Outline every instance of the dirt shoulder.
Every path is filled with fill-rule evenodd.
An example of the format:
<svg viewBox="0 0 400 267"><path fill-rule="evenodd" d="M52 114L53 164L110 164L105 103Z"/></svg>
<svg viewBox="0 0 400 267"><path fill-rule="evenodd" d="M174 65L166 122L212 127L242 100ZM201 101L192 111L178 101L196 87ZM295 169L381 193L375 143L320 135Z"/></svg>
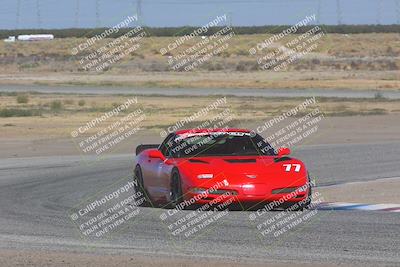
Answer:
<svg viewBox="0 0 400 267"><path fill-rule="evenodd" d="M37 118L30 121L24 118L17 120L14 118L8 118L14 126L3 126L8 123L3 120L0 127L3 133L0 139L2 149L0 151L0 158L9 158L39 156L64 155L76 155L83 154L72 137L67 137L73 128L68 124L71 118L64 118L61 120L49 120ZM399 142L400 138L399 134L400 130L400 114L393 114L389 115L361 116L339 117L329 117L324 119L321 123L317 134L299 146L309 145L332 144L372 143L393 142ZM159 143L162 139L159 129L149 129L137 133L121 146L114 150L106 153L134 153L135 145L146 143ZM239 126L254 129L259 125L262 125L266 121L259 120L257 121L244 122ZM90 119L78 121L77 126L82 125Z"/></svg>
<svg viewBox="0 0 400 267"><path fill-rule="evenodd" d="M266 88L271 89L301 89L305 88L312 89L345 89L352 88L352 90L400 90L400 76L397 71L383 70L385 71L357 70L354 71L350 70L345 71L339 70L334 71L318 70L305 70L303 71L288 71L284 72L266 71L233 72L225 71L199 71L187 73L177 72L137 72L120 74L118 73L57 73L48 71L34 72L15 72L9 73L6 71L0 75L0 84L8 85L12 84L23 85L37 84L38 85L51 85L108 86L125 86L147 88L232 88L246 89L249 88L262 89Z"/></svg>
<svg viewBox="0 0 400 267"><path fill-rule="evenodd" d="M380 179L375 181L361 182L355 182L318 188L315 190L319 192L326 202L347 202L354 203L377 204L396 204L400 203L400 196L398 193L398 189L400 186L400 177L396 177L392 178L388 178Z"/></svg>
<svg viewBox="0 0 400 267"><path fill-rule="evenodd" d="M88 266L98 267L119 266L123 267L128 266L153 266L174 267L178 266L203 267L213 266L226 267L275 267L282 267L293 266L300 267L311 266L304 264L296 264L292 263L288 264L266 263L251 263L245 262L214 259L175 257L168 257L157 255L156 257L140 255L103 255L86 253L70 252L35 251L0 250L0 265L5 267L12 266L19 266L23 267L28 266ZM324 264L312 264L312 266L331 266Z"/></svg>
<svg viewBox="0 0 400 267"><path fill-rule="evenodd" d="M342 117L336 117L326 118L321 124L318 134L307 140L307 143L300 145L339 144L364 143L395 142L400 142L400 137L398 134L400 131L400 115L391 115L362 116ZM45 134L40 134L40 129L56 127L67 122L62 120L59 125L54 120L41 123L36 121L29 122L29 126L24 125L20 126L19 122L13 121L15 129L7 129L8 127L1 126L2 130L4 134L0 138L1 147L0 152L0 158L11 158L24 157L61 155L76 155L83 154L72 137L63 137L59 135L63 132L63 128L53 128L56 133L53 137ZM135 145L146 143L158 143L162 140L159 130L154 129L137 133L129 139L129 143L110 153L134 153ZM251 129L263 123L263 120L258 122L248 122L241 125ZM3 131L6 127L7 131Z"/></svg>

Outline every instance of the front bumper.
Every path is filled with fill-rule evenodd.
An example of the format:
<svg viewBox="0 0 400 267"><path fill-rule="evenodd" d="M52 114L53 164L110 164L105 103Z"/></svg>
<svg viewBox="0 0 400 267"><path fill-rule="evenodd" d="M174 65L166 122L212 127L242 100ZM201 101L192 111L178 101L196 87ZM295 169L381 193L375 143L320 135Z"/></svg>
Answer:
<svg viewBox="0 0 400 267"><path fill-rule="evenodd" d="M238 204L245 203L266 203L270 202L293 203L299 202L305 200L308 194L308 188L300 192L295 190L281 190L274 188L270 188L266 185L262 184L253 184L253 187L248 186L248 187L242 185L225 187L214 191L206 188L191 187L184 195L184 199L198 204L205 204L209 203L214 204L218 204L227 201ZM296 189L300 187L300 186L296 187L290 187ZM285 189L284 187L279 189Z"/></svg>

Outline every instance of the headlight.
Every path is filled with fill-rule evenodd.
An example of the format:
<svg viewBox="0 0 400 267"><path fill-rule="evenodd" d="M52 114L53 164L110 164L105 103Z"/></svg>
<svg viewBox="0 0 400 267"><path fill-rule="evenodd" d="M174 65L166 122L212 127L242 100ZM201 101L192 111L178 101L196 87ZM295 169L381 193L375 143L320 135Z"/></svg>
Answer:
<svg viewBox="0 0 400 267"><path fill-rule="evenodd" d="M202 179L209 179L213 178L213 174L199 174L197 177L197 178Z"/></svg>
<svg viewBox="0 0 400 267"><path fill-rule="evenodd" d="M246 184L242 185L242 188L247 189L253 189L254 187L254 185L252 184Z"/></svg>

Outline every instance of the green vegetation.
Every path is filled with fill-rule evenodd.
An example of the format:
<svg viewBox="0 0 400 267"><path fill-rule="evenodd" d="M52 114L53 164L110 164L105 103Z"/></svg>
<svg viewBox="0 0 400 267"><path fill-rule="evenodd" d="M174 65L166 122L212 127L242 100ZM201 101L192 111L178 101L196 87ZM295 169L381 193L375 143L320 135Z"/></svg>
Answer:
<svg viewBox="0 0 400 267"><path fill-rule="evenodd" d="M122 103L126 101L126 96L118 95L96 96L88 96L57 94L44 94L36 93L29 96L29 104L17 104L9 99L14 99L14 96L0 96L0 103L2 107L0 110L0 117L23 117L40 116L49 117L53 116L65 118L65 116L58 116L59 114L85 117L108 112ZM159 96L141 96L142 103L128 109L121 111L121 116L139 108L148 116L154 118L154 125L161 124L167 124L176 119L187 116L196 112L215 98L211 97L199 97L194 100L193 97ZM383 97L350 99L342 98L333 98L317 97L318 106L325 116L353 116L380 115L391 114L400 112L398 108L400 101L396 99L390 99ZM238 114L236 120L253 119L257 120L279 115L302 102L305 98L280 98L241 97L230 96L229 107L234 114ZM301 117L307 115L308 111L299 112L295 117ZM171 103L175 103L172 109Z"/></svg>
<svg viewBox="0 0 400 267"><path fill-rule="evenodd" d="M17 95L16 99L17 103L21 104L24 103L28 103L29 101L29 96L27 95Z"/></svg>
<svg viewBox="0 0 400 267"><path fill-rule="evenodd" d="M74 104L74 100L70 99L67 99L62 102L66 105L73 105Z"/></svg>
<svg viewBox="0 0 400 267"><path fill-rule="evenodd" d="M39 116L42 114L41 110L37 110L29 109L31 110L25 109L6 108L2 109L0 109L0 117L24 117Z"/></svg>
<svg viewBox="0 0 400 267"><path fill-rule="evenodd" d="M62 103L60 102L62 101L56 100L55 100L51 102L50 105L50 109L53 111L60 111L63 107Z"/></svg>
<svg viewBox="0 0 400 267"><path fill-rule="evenodd" d="M82 100L79 100L78 104L81 108L82 107L86 104L85 100L81 99Z"/></svg>
<svg viewBox="0 0 400 267"><path fill-rule="evenodd" d="M89 38L98 35L108 29L106 28L82 28L78 29L74 28L68 29L30 29L8 30L0 30L0 38L6 38L11 35L30 34L37 34L50 33L54 34L56 38L81 37L85 37ZM327 33L353 34L366 33L400 33L400 25L321 25ZM159 28L149 27L144 27L149 36L181 36L189 34L199 27L163 27ZM267 26L249 26L233 27L236 34L253 34L278 33L293 25L269 25ZM123 28L117 33L111 35L110 38L115 38L121 36L131 30L133 28ZM212 27L205 35L211 35L218 31L223 27ZM315 26L311 25L309 26L300 28L297 33L303 33Z"/></svg>
<svg viewBox="0 0 400 267"><path fill-rule="evenodd" d="M112 105L112 108L116 108L122 104L117 103L113 102L115 103L112 103L111 107Z"/></svg>

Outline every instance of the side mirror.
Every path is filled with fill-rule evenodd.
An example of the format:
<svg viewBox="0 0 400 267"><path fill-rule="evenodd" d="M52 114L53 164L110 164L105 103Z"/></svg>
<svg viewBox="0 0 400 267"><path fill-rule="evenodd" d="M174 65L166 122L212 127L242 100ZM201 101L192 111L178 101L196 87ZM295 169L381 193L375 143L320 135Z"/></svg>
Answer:
<svg viewBox="0 0 400 267"><path fill-rule="evenodd" d="M291 152L289 148L283 147L281 148L279 148L278 153L278 157L283 157L281 156L289 155Z"/></svg>
<svg viewBox="0 0 400 267"><path fill-rule="evenodd" d="M149 157L152 158L156 158L160 159L164 161L166 159L164 155L160 152L162 151L156 150L151 150L149 153Z"/></svg>

